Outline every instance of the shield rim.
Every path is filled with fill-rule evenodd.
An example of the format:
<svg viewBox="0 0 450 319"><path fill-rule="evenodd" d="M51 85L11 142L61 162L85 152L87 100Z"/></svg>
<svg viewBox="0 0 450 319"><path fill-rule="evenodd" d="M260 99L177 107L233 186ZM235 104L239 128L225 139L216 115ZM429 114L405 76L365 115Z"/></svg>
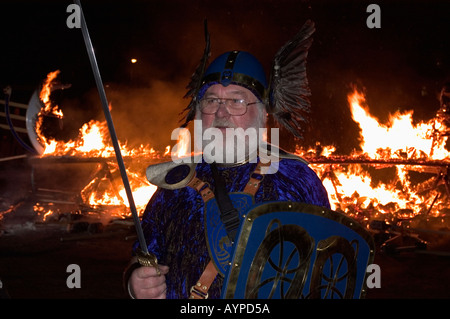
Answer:
<svg viewBox="0 0 450 319"><path fill-rule="evenodd" d="M279 201L275 202L270 202L259 205L250 210L244 218L239 232L239 236L236 241L231 264L224 282L224 288L226 288L223 294L225 299L230 299L234 298L237 283L240 272L240 264L245 254L245 247L252 229L254 220L263 215L268 213L284 211L310 214L326 218L344 225L354 231L365 240L369 247L369 257L366 265L373 263L375 251L375 244L373 236L361 224L343 213L331 210L325 207L305 203L286 201ZM366 281L368 275L367 271L364 276L362 289L359 297L363 298L367 291Z"/></svg>

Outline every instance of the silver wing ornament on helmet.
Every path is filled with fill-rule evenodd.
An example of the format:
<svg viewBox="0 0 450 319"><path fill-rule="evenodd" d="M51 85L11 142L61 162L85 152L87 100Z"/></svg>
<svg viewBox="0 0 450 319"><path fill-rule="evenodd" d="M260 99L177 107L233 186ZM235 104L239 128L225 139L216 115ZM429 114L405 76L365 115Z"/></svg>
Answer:
<svg viewBox="0 0 450 319"><path fill-rule="evenodd" d="M285 128L298 138L303 139L304 126L308 123L311 107L309 97L311 94L307 78L306 69L306 63L308 52L313 40L312 35L315 30L314 22L308 20L294 38L285 44L277 53L274 59L269 82L267 101L268 112L272 114L277 123Z"/></svg>
<svg viewBox="0 0 450 319"><path fill-rule="evenodd" d="M186 88L188 91L183 98L187 98L191 97L191 101L182 113L187 112L184 122L180 127L186 127L189 122L194 119L196 110L197 99L198 93L201 87L202 83L202 79L206 69L211 52L210 45L210 36L207 27L207 22L205 19L204 23L205 41L205 47L203 55L201 60L194 73L192 74L190 83L188 84Z"/></svg>

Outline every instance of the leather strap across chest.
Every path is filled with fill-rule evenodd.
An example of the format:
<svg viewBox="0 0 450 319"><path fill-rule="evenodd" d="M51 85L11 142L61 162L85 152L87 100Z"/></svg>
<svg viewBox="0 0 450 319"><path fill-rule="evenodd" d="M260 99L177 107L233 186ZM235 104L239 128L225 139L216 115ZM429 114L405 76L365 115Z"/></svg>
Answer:
<svg viewBox="0 0 450 319"><path fill-rule="evenodd" d="M209 296L208 291L218 272L212 260L210 260L197 283L191 287L189 299L207 299ZM259 161L244 189L244 192L255 196L256 193L264 177L262 173L262 167L270 165L270 163L265 164ZM202 199L205 203L209 200L215 197L214 192L209 187L208 183L201 180L194 175L188 186L196 190L201 195Z"/></svg>
<svg viewBox="0 0 450 319"><path fill-rule="evenodd" d="M266 163L258 162L258 163L253 172L250 176L250 178L243 191L244 192L255 196L256 193L264 177L261 169L265 166L269 166L271 163ZM195 174L191 181L186 185L194 189L202 196L202 200L205 202L214 197L214 192L212 192L210 188L208 183L200 180Z"/></svg>

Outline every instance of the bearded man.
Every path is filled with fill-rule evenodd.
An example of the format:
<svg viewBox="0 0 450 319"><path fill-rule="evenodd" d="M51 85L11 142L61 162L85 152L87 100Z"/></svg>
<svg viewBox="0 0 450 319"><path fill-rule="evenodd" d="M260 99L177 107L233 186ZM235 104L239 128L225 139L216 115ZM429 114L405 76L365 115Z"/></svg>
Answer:
<svg viewBox="0 0 450 319"><path fill-rule="evenodd" d="M229 249L233 244L233 240L224 235L220 235L216 251L205 234L205 228L210 227L209 215L205 213L206 198L211 198L215 192L217 184L214 174L220 175L227 193L240 195L244 193L251 196L251 205L272 201L289 201L305 203L329 208L328 195L319 178L304 160L292 154L276 149L279 156L277 160L271 160L268 165L276 164L276 169L264 173L257 164L262 162L259 152L253 152L248 133L244 143L231 143L230 139L239 140L236 130L245 131L265 128L267 116L265 99L268 86L263 67L257 59L249 53L241 51L231 51L218 56L209 66L201 78L201 84L193 100L195 119L201 121L201 137L215 135L214 152L206 149L212 142L203 138L203 159L195 165L195 183L190 182L187 186L175 189L159 188L152 197L143 216L142 225L149 249L158 259L159 267L134 267L127 282L130 295L134 298L194 298L200 294L204 297L220 298L226 266L229 262ZM212 268L215 275L205 291L195 287L207 267ZM255 144L261 147L265 143L257 133L258 139ZM226 257L224 261L217 257L223 253ZM245 148L243 152L237 152L241 148ZM164 180L170 178L168 173ZM136 242L135 249L139 248Z"/></svg>

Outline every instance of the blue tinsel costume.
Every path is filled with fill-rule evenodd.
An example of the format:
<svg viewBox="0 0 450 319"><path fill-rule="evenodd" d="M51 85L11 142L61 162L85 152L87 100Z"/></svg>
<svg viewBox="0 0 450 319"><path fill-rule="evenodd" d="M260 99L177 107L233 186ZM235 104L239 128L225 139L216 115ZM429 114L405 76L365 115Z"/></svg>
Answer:
<svg viewBox="0 0 450 319"><path fill-rule="evenodd" d="M188 298L190 287L196 283L209 260L204 228L204 204L199 193L188 186L177 190L158 189L153 196L148 205L143 216L142 224L149 251L155 254L160 264L168 265L170 269L166 276L167 292L167 298ZM265 175L263 181L255 195L255 203L260 203L265 201L284 200L303 202L329 208L329 203L327 193L321 182L313 170L301 160L284 158L280 161L278 173ZM249 163L238 166L232 167L219 167L219 171L225 178L228 192L239 192L243 190L256 166L256 163ZM199 163L196 168L196 173L198 178L210 184L210 188L214 191L214 186L209 165L205 163ZM219 298L223 279L218 275L209 291L210 298Z"/></svg>
<svg viewBox="0 0 450 319"><path fill-rule="evenodd" d="M210 55L209 33L205 32L206 45L203 57L188 86L189 90L185 97L192 97L183 127L193 120L198 109L198 104L209 87L216 84L227 86L231 84L243 86L252 92L266 107L266 111L272 114L277 122L299 137L310 108L309 97L310 93L306 76L306 59L308 50L312 42L311 36L314 31L314 24L308 20L299 33L278 52L275 57L269 83L266 79L264 69L257 59L248 53L240 51L228 52L218 57L206 69L207 61ZM169 272L166 276L167 298L187 298L191 287L197 282L210 259L205 235L204 202L198 192L189 186L173 190L159 188L152 197L143 216L142 225L149 251L155 254L159 263L170 266ZM329 208L329 203L327 193L320 180L311 168L301 159L288 156L279 162L278 171L274 174L266 174L254 196L255 204L270 201L288 201L301 202ZM242 192L257 164L251 162L237 166L219 167L219 171L224 178L228 193ZM196 177L208 184L213 192L214 188L210 167L207 163L201 162L196 167ZM210 298L220 298L223 281L222 276L218 275L208 291ZM138 246L136 242L134 249Z"/></svg>

